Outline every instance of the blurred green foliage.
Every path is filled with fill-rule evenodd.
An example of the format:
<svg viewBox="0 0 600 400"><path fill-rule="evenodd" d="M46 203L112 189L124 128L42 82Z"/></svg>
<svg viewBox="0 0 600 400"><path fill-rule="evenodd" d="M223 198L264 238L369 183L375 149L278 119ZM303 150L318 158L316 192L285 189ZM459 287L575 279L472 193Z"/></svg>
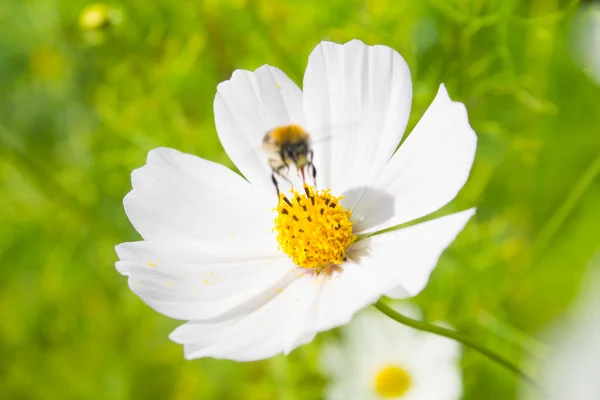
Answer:
<svg viewBox="0 0 600 400"><path fill-rule="evenodd" d="M441 259L426 290L415 299L429 320L443 320L517 362L543 354L544 346L535 338L545 326L566 310L578 291L583 272L600 249L598 226L600 219L600 89L573 63L570 51L570 21L580 5L566 0L428 0L423 2L330 0L326 1L208 0L201 1L133 0L107 4L119 17L89 31L80 26L80 13L91 3L81 0L5 0L0 3L0 359L0 397L8 399L319 399L325 382L318 361L320 343L336 338L336 331L326 333L289 355L250 364L210 359L185 362L181 348L166 337L178 323L154 312L129 291L126 280L114 270L114 244L140 238L127 221L121 202L130 187L129 172L143 164L148 150L166 145L232 166L218 141L213 123L212 104L217 84L238 68L253 69L265 63L279 67L300 84L310 50L321 40L346 41L357 37L369 44L386 44L400 51L411 67L414 85L412 128L429 105L440 82L445 82L452 97L465 103L480 144L470 180L459 196L438 215L476 205L479 213ZM467 348L462 361L466 399L512 399L519 384L515 377Z"/></svg>

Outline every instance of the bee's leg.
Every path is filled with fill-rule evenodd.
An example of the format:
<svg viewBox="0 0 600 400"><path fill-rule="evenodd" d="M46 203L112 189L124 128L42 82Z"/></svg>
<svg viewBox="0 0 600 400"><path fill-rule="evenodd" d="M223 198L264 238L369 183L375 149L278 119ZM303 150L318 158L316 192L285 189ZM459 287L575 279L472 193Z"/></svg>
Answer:
<svg viewBox="0 0 600 400"><path fill-rule="evenodd" d="M301 175L302 181L304 183L306 183L305 174L305 166L303 166L299 171Z"/></svg>
<svg viewBox="0 0 600 400"><path fill-rule="evenodd" d="M308 162L307 166L308 164L309 173L311 169L312 175L312 176L315 188L316 188L317 184L316 177L316 168L313 163L313 161L314 151L311 150L309 154Z"/></svg>
<svg viewBox="0 0 600 400"><path fill-rule="evenodd" d="M283 179L287 182L293 187L293 183L285 176L285 173L281 173L280 171L286 168L279 168L281 169L274 170L272 174L272 181L276 187L278 198L280 193L278 182L276 178L276 176L278 176Z"/></svg>
<svg viewBox="0 0 600 400"><path fill-rule="evenodd" d="M293 186L293 184L285 175L289 169L289 165L279 163L278 160L270 159L269 163L272 169L272 181L275 186L277 192L278 200L280 197L280 191L276 175L277 176L280 177L289 183Z"/></svg>
<svg viewBox="0 0 600 400"><path fill-rule="evenodd" d="M317 172L316 173L316 168L312 162L309 166L309 167L312 171L312 176L315 188L316 188L317 184L316 178Z"/></svg>
<svg viewBox="0 0 600 400"><path fill-rule="evenodd" d="M270 158L268 161L269 161L269 166L271 167L272 171L271 179L276 189L278 201L280 197L280 193L279 186L276 176L276 175L281 176L280 172L284 167L285 166L278 162L278 160Z"/></svg>
<svg viewBox="0 0 600 400"><path fill-rule="evenodd" d="M272 181L276 189L277 195L278 200L280 197L280 192L278 184L278 182L275 176L275 172L272 172Z"/></svg>

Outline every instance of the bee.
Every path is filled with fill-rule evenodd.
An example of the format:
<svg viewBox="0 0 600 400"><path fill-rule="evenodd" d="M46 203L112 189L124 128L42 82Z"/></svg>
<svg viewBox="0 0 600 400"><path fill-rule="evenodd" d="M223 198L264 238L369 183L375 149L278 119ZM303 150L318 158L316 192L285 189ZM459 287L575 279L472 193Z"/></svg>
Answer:
<svg viewBox="0 0 600 400"><path fill-rule="evenodd" d="M309 134L299 125L292 124L274 128L268 131L263 138L262 145L263 150L269 155L268 162L272 172L271 179L277 191L278 198L280 192L277 177L280 177L292 184L289 178L286 176L292 164L301 175L303 182L306 182L306 174L311 174L313 179L316 183L316 169L313 163L313 151Z"/></svg>

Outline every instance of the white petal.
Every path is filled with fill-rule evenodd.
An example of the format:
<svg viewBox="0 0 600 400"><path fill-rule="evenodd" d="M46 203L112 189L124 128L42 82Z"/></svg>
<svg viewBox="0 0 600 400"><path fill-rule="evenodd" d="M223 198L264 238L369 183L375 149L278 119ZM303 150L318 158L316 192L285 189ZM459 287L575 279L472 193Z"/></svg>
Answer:
<svg viewBox="0 0 600 400"><path fill-rule="evenodd" d="M313 337L315 333L325 331L348 323L356 312L374 302L397 283L388 279L387 274L377 270L366 268L351 261L344 263L341 270L332 274L320 274L311 281L314 302L310 303L305 302L306 306L295 321L290 323L293 327L290 331L298 334L295 336L291 335L286 342L285 352L286 354L303 343L308 338Z"/></svg>
<svg viewBox="0 0 600 400"><path fill-rule="evenodd" d="M116 249L120 259L116 265L119 272L129 277L130 289L157 311L172 318L192 320L204 320L212 318L229 318L256 310L296 278L295 267L282 253L271 254L261 249L238 251L227 247L204 242L170 243L165 244L145 241L118 245Z"/></svg>
<svg viewBox="0 0 600 400"><path fill-rule="evenodd" d="M133 189L124 199L126 213L137 231L147 240L203 240L213 242L236 244L245 243L269 244L276 247L271 231L274 218L270 211L276 201L275 195L269 196L265 193L254 188L240 176L223 166L197 157L170 149L160 148L149 152L146 166L136 170L132 174Z"/></svg>
<svg viewBox="0 0 600 400"><path fill-rule="evenodd" d="M375 399L382 398L374 391L374 379L381 369L390 365L397 365L406 370L411 378L411 386L408 392L400 397L415 400L457 400L461 393L461 377L459 365L460 347L457 342L413 329L396 322L376 310L368 309L355 316L351 324L342 330L344 338L342 344L332 348L326 348L322 355L324 370L331 378L327 393L342 399L346 398ZM418 310L401 308L400 312L414 317Z"/></svg>
<svg viewBox="0 0 600 400"><path fill-rule="evenodd" d="M297 278L294 282L257 310L245 316L229 322L225 321L212 323L208 322L189 322L179 327L171 334L170 338L177 343L183 344L186 358L191 359L203 357L223 358L240 361L251 361L271 357L284 351L290 341L295 341L303 332L297 330L299 322L306 313L308 309L312 308L321 286L314 283L312 277L305 275ZM310 335L305 335L297 345L301 345L313 339L314 333Z"/></svg>
<svg viewBox="0 0 600 400"><path fill-rule="evenodd" d="M391 157L405 131L410 110L412 91L410 72L404 59L394 50L385 46L367 46L356 39L343 45L323 41L311 54L304 79L304 109L309 129L316 130L332 137L316 137L314 146L315 160L320 187L332 188L334 193L341 194L345 191L345 206L352 207L361 196L365 185L373 181Z"/></svg>
<svg viewBox="0 0 600 400"><path fill-rule="evenodd" d="M422 363L414 371L414 378L415 383L411 391L407 393L407 398L417 400L458 400L462 398L462 381L461 372L459 366L460 356L449 358L442 355L452 352L453 353L458 353L460 348L456 342L446 339L446 346L436 348L442 352L440 355L436 354L422 355L415 357ZM414 346L426 352L431 341L422 339L414 343ZM434 336L430 334L424 334L428 336Z"/></svg>
<svg viewBox="0 0 600 400"><path fill-rule="evenodd" d="M323 371L327 376L329 384L324 391L324 398L328 400L340 400L351 399L351 395L356 396L355 386L359 383L356 379L353 379L354 365L348 362L348 349L344 348L339 342L328 342L321 349L319 362Z"/></svg>
<svg viewBox="0 0 600 400"><path fill-rule="evenodd" d="M347 337L346 345L348 349L352 349L347 356L355 366L355 371L360 371L365 378L370 379L377 374L382 366L396 362L408 369L412 369L412 363L414 359L418 358L421 352L415 342L420 332L396 322L375 309L367 308L354 317L352 323L343 331ZM414 317L411 312L406 313L403 306L402 314Z"/></svg>
<svg viewBox="0 0 600 400"><path fill-rule="evenodd" d="M474 211L473 209L397 231L372 237L358 243L353 252L363 254L359 264L351 262L345 263L341 272L328 277L324 274L315 277L305 275L296 279L269 301L256 297L254 291L248 295L254 299L251 307L240 308L246 315L235 313L221 315L237 319L230 324L221 318L214 322L190 322L177 329L171 336L174 341L184 344L187 358L212 357L246 361L266 358L282 352L287 353L312 339L316 333L347 323L355 312L377 300L379 296L401 285L411 294L415 294L422 289L440 254L464 225ZM273 280L266 284L267 290L262 290L261 295L271 292L282 282ZM228 297L239 288L225 286ZM294 279L284 274L283 281ZM243 276L241 281L245 282L252 277ZM261 275L256 281L267 279ZM277 275L272 271L267 276ZM295 273L302 273L299 268ZM184 278L185 283L191 279Z"/></svg>
<svg viewBox="0 0 600 400"><path fill-rule="evenodd" d="M172 336L173 341L184 344L187 358L212 357L239 360L255 360L269 357L282 352L287 354L299 346L312 340L316 333L347 323L355 312L372 303L395 283L388 280L385 275L371 269L363 269L359 265L348 263L342 272L332 277L321 275L316 277L304 276L296 280L273 299L257 310L240 319L217 335L206 338L202 332L209 326L208 332L212 332L213 328L205 322L190 322L177 329ZM197 339L192 332L198 332Z"/></svg>
<svg viewBox="0 0 600 400"><path fill-rule="evenodd" d="M348 323L356 312L378 300L383 294L398 284L393 280L388 279L385 271L375 269L361 263L355 263L350 260L343 265L343 271L330 277L323 277L324 281L315 328L316 331L324 331Z"/></svg>
<svg viewBox="0 0 600 400"><path fill-rule="evenodd" d="M339 379L343 380L347 376L351 370L347 362L345 362L347 355L340 343L331 341L327 343L322 347L319 360L323 371L332 379Z"/></svg>
<svg viewBox="0 0 600 400"><path fill-rule="evenodd" d="M399 285L390 290L385 293L385 296L392 298L399 299L411 297L411 296L406 290L403 286Z"/></svg>
<svg viewBox="0 0 600 400"><path fill-rule="evenodd" d="M461 398L462 390L461 372L459 367L460 359L460 346L458 342L436 335L416 330L399 324L380 313L376 316L382 321L378 324L372 321L370 327L366 328L370 333L374 328L386 333L387 338L379 336L376 340L386 344L374 352L388 357L386 364L394 361L404 366L411 373L412 386L406 394L406 399L441 400L457 400ZM401 309L399 311L414 318L411 313Z"/></svg>
<svg viewBox="0 0 600 400"><path fill-rule="evenodd" d="M270 177L271 171L267 161L267 155L263 153L261 146L264 135L271 129L280 126L292 124L305 125L302 101L302 90L279 69L265 65L253 72L242 70L236 70L230 79L218 85L214 106L216 128L222 145L229 156L241 172L252 184L261 186L268 190L270 194L274 192Z"/></svg>
<svg viewBox="0 0 600 400"><path fill-rule="evenodd" d="M455 341L438 335L419 332L419 338L421 350L419 356L414 358L418 368L425 374L429 371L433 372L434 369L430 363L425 362L425 358L431 360L435 359L441 368L442 369L452 365L457 365L460 360L461 354L461 347L459 343ZM451 329L447 326L444 327Z"/></svg>
<svg viewBox="0 0 600 400"><path fill-rule="evenodd" d="M451 101L444 85L441 85L436 97L411 134L401 146L374 184L368 190L358 206L352 213L355 218L357 231L378 230L413 220L432 213L452 200L458 193L467 180L475 156L477 136L469 124L467 112L463 104Z"/></svg>
<svg viewBox="0 0 600 400"><path fill-rule="evenodd" d="M381 270L365 267L350 260L344 263L340 271L330 274L321 274L313 278L311 282L312 302L305 302L306 307L299 312L295 320L290 323L290 332L296 333L288 336L285 349L286 354L311 338L317 333L348 323L356 312L373 303L397 284L394 280L390 280L387 273Z"/></svg>
<svg viewBox="0 0 600 400"><path fill-rule="evenodd" d="M396 285L391 288L404 287L404 292L400 291L396 293L405 293L411 296L418 294L425 286L431 273L443 251L455 238L475 212L474 208L409 227L377 235L361 241L352 246L351 257L358 256L361 267L372 269L387 275ZM392 293L391 289L387 292Z"/></svg>

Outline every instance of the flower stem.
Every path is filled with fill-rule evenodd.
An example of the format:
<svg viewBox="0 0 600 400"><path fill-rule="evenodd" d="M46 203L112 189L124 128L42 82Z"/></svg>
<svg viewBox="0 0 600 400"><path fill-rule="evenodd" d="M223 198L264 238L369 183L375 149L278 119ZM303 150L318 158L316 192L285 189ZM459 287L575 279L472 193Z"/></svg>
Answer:
<svg viewBox="0 0 600 400"><path fill-rule="evenodd" d="M541 390L533 378L527 374L515 364L500 355L467 337L464 336L452 330L428 323L412 319L399 313L386 304L381 298L374 306L380 311L392 319L400 323L413 328L449 338L455 340L489 358L520 377L541 392Z"/></svg>

